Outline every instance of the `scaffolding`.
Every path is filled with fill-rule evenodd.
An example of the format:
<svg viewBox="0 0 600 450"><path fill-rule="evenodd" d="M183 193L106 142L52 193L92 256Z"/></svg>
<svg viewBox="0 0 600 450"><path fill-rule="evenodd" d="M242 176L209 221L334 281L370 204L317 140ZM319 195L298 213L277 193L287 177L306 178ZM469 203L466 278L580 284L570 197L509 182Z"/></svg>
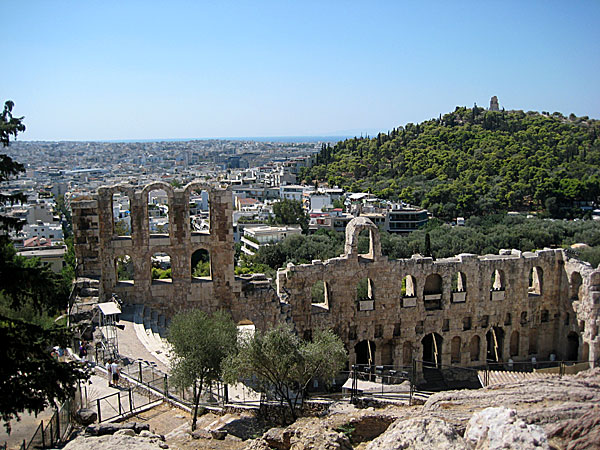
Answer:
<svg viewBox="0 0 600 450"><path fill-rule="evenodd" d="M99 312L99 325L102 335L101 340L101 344L105 360L109 358L115 359L119 358L117 330L118 315L122 312L118 303L114 301L110 301L108 302L96 304Z"/></svg>

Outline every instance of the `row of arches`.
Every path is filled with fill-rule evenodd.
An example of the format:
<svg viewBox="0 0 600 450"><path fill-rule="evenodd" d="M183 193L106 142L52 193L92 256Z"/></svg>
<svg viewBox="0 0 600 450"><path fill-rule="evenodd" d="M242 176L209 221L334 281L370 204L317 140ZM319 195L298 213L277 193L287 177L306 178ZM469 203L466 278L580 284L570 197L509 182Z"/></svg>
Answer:
<svg viewBox="0 0 600 450"><path fill-rule="evenodd" d="M125 192L116 192L112 194L111 202L112 214L112 227L113 235L119 237L132 237L132 217L137 214L145 217L150 235L168 235L171 227L172 217L172 204L173 192L171 187L163 183L145 188L142 194L143 208L142 214L131 210L135 208L132 204L131 199ZM187 215L191 233L210 233L210 197L208 188L191 186L186 189L187 203Z"/></svg>
<svg viewBox="0 0 600 450"><path fill-rule="evenodd" d="M438 274L429 274L425 280L423 288L423 296L426 310L432 310L441 309L442 305L443 285L443 278ZM356 286L356 298L358 302L375 300L376 293L373 279L366 277L359 280ZM328 304L329 294L328 283L322 280L318 280L311 286L311 298L313 304ZM530 270L529 295L542 295L542 282L543 272L540 267L536 266ZM417 282L415 277L410 274L402 278L400 294L404 298L413 298L417 296ZM467 293L467 276L462 272L457 272L452 276L451 285L451 294ZM491 276L490 290L493 292L504 291L506 286L504 272L496 268ZM453 297L453 301L460 298L456 301L465 301L465 295L461 297Z"/></svg>
<svg viewBox="0 0 600 450"><path fill-rule="evenodd" d="M201 279L212 280L211 260L209 251L205 249L198 249L191 254L190 259L190 277L193 279ZM169 254L165 252L157 252L150 256L151 261L150 268L150 278L153 280L172 280L171 262L171 258ZM115 280L118 282L130 282L132 285L139 276L136 272L134 259L128 254L117 257L114 262L115 268Z"/></svg>
<svg viewBox="0 0 600 450"><path fill-rule="evenodd" d="M485 333L485 347L481 346L483 338L478 335L473 335L468 341L467 345L463 347L463 337L455 336L450 339L450 364L458 364L462 363L462 355L465 349L468 353L468 359L471 364L501 362L514 357L538 354L538 337L536 328L529 330L527 354L521 349L521 334L517 331L513 331L510 336L509 355L504 355L504 330L500 327L492 327ZM444 338L436 332L425 335L421 340L422 355L414 355L417 359L421 358L425 367L441 367L444 348ZM356 364L363 365L375 365L376 342L364 340L357 343L354 347ZM579 335L571 331L567 336L566 350L562 358L569 361L577 361L579 357ZM393 359L393 349L391 343L382 344L380 361L381 365L399 365ZM412 365L413 355L413 342L405 341L402 345L402 366L406 367ZM587 351L584 344L582 359L588 359Z"/></svg>

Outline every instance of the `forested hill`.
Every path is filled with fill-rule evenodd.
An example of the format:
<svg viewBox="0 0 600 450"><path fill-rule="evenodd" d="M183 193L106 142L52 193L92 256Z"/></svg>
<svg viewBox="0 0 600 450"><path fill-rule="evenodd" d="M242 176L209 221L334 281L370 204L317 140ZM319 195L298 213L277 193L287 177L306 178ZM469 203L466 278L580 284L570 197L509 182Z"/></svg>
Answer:
<svg viewBox="0 0 600 450"><path fill-rule="evenodd" d="M317 165L300 173L306 182L327 181L330 186L337 185L351 191L369 191L382 198L405 201L428 208L435 215L445 219L513 210L543 210L556 217L573 213L572 208L580 201L598 201L600 196L600 121L571 115L516 111L489 111L475 106L471 108L457 107L454 112L419 124L409 124L373 138L355 138L342 141L333 146L324 146L318 156Z"/></svg>

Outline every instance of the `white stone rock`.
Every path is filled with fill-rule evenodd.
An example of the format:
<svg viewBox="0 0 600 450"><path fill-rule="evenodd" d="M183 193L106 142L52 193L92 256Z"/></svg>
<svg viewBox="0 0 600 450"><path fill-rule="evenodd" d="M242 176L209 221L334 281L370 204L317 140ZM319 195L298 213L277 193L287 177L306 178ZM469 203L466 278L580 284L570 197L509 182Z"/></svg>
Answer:
<svg viewBox="0 0 600 450"><path fill-rule="evenodd" d="M365 450L401 450L405 449L418 450L430 450L434 449L457 450L467 450L468 447L464 439L447 423L441 419L429 417L404 420L398 420L389 427L386 432L381 435L368 444Z"/></svg>
<svg viewBox="0 0 600 450"><path fill-rule="evenodd" d="M147 439L136 436L118 435L115 432L115 435L108 435L97 437L91 437L81 436L70 442L64 448L64 450L96 450L100 449L105 450L159 450L162 448L158 443L150 441Z"/></svg>
<svg viewBox="0 0 600 450"><path fill-rule="evenodd" d="M491 407L475 413L469 421L465 433L465 439L477 449L493 450L498 449L549 449L547 437L542 428L536 425L529 425L519 418L515 410L504 407Z"/></svg>

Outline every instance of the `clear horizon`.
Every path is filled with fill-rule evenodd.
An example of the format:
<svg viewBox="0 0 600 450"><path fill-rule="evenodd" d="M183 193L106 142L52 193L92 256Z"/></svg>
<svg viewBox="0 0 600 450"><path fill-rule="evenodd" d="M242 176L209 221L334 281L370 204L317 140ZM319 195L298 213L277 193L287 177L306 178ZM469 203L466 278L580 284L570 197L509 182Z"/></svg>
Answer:
<svg viewBox="0 0 600 450"><path fill-rule="evenodd" d="M421 122L454 110L455 106L488 106L491 95L499 96L500 107L600 117L600 87L597 80L600 69L600 2L591 0L572 3L553 1L510 2L408 2L308 1L300 3L275 1L168 2L132 0L125 2L108 1L97 4L72 1L39 1L2 3L0 11L5 19L2 53L6 62L0 92L0 101L14 100L16 116L25 116L27 131L18 137L23 141L138 141L304 137L338 137L382 133L409 122Z"/></svg>

